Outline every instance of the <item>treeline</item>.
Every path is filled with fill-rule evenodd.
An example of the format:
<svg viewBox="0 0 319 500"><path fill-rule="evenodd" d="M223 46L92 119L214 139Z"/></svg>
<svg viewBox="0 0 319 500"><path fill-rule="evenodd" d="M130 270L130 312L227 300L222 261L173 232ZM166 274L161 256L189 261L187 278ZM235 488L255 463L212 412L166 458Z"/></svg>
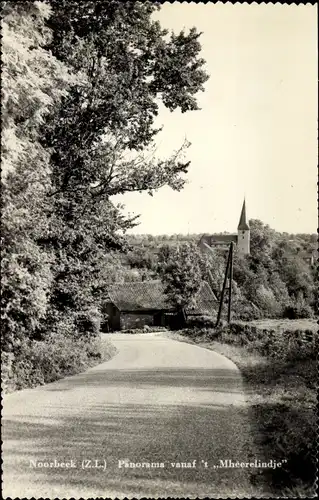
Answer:
<svg viewBox="0 0 319 500"><path fill-rule="evenodd" d="M127 234L126 238L129 244L133 246L138 245L142 245L145 247L149 247L161 245L166 243L183 242L181 241L190 242L198 242L203 233L192 233L184 234L180 233L170 234L144 234ZM277 232L268 228L277 240L279 237L282 241L289 242L290 250L297 252L301 250L303 251L310 252L316 250L318 238L315 233L311 234L302 233L298 234L293 234L285 232ZM221 232L217 234L231 234L227 232ZM255 220L257 225L258 225L257 219ZM262 222L258 223L263 226Z"/></svg>
<svg viewBox="0 0 319 500"><path fill-rule="evenodd" d="M70 366L64 361L73 341L74 348L84 352L81 346L74 343L96 339L99 328L99 312L106 285L123 266L117 254L126 251L125 232L137 223L136 218L127 218L112 200L114 195L135 191L151 193L166 184L177 191L183 187L189 163L183 158L188 145L184 144L169 158L157 159L151 154L157 132L154 123L161 102L171 111L178 109L185 112L198 109L195 96L207 79L200 53L199 34L194 27L189 33L168 34L151 16L159 7L153 3L125 2L114 0L85 0L81 2L53 0L43 2L26 0L22 2L6 1L2 3L3 56L2 145L2 344L8 376L14 386L31 385L37 356L33 349L41 349L41 366L46 366L45 357L52 359L57 356L66 370L75 370L76 361ZM67 340L64 352L62 340L52 352L52 346L59 336ZM55 376L52 369L45 381Z"/></svg>

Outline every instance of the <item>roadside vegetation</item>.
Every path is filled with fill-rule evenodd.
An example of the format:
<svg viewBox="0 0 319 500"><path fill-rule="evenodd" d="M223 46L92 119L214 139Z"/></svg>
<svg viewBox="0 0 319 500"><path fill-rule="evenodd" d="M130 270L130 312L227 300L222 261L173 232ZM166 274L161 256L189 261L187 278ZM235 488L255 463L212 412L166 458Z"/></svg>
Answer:
<svg viewBox="0 0 319 500"><path fill-rule="evenodd" d="M318 342L318 325L315 320L279 321L270 320L256 323L235 322L229 326L224 326L216 330L211 328L191 328L168 334L180 340L190 342L211 349L224 355L236 363L242 373L250 408L252 425L257 447L263 455L259 458L280 460L287 459L287 463L280 469L267 469L256 475L255 480L272 486L274 495L293 497L314 497L316 474L316 435L317 429L316 410L318 381L317 364Z"/></svg>
<svg viewBox="0 0 319 500"><path fill-rule="evenodd" d="M19 352L14 358L13 354L3 351L2 354L2 390L7 393L26 388L30 388L49 383L67 376L82 372L88 368L102 362L107 361L113 357L117 351L111 343L103 341L96 337L89 340L81 338L76 339L70 338L66 338L61 335L54 335L43 341L26 342L20 346Z"/></svg>
<svg viewBox="0 0 319 500"><path fill-rule="evenodd" d="M174 152L166 158L155 157L156 120L161 104L171 111L189 112L198 110L196 95L209 77L203 69L205 61L201 57L200 33L195 29L174 34L162 29L152 16L160 8L157 4L103 0L75 2L71 0L23 1L2 1L2 184L1 273L2 277L1 304L2 357L5 386L11 389L37 385L73 373L101 359L99 353L97 318L109 283L121 278L122 257L127 251L126 231L137 224L136 217L127 217L113 196L134 191L152 193L164 185L178 191L184 186L189 163L185 157L189 143L177 144ZM123 275L130 279L131 269L126 266Z"/></svg>

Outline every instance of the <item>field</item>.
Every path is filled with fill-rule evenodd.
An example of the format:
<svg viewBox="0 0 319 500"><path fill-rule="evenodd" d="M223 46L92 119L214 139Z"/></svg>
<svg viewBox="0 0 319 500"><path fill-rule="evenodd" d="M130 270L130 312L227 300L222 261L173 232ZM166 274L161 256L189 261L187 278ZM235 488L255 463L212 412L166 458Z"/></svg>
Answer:
<svg viewBox="0 0 319 500"><path fill-rule="evenodd" d="M261 320L257 320L251 321L247 324L254 326L261 329L273 329L279 332L288 330L292 331L301 330L303 331L310 330L317 333L319 327L318 322L314 319L297 319L293 320L281 319L263 319ZM240 321L236 321L236 323L241 323ZM241 322L244 324L246 322Z"/></svg>

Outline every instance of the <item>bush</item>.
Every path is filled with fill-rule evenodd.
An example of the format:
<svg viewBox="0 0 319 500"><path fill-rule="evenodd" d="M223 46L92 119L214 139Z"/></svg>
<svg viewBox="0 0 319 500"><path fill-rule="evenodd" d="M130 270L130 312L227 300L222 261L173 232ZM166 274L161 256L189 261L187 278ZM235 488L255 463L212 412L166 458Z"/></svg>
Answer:
<svg viewBox="0 0 319 500"><path fill-rule="evenodd" d="M98 359L102 361L101 344L101 339L94 339L90 341L86 339L75 339L61 335L52 335L44 341L26 341L20 345L19 351L14 355L7 353L2 353L2 360L3 370L2 375L4 392L10 392L21 389L33 387L54 381L69 375L78 373L95 364ZM103 360L110 359L114 354L116 350L114 346L103 343Z"/></svg>
<svg viewBox="0 0 319 500"><path fill-rule="evenodd" d="M214 333L214 338L226 343L237 345L246 346L249 350L257 352L263 356L281 360L289 360L316 359L318 347L318 333L308 330L294 330L288 328L282 331L271 328L264 328L255 326L248 323L235 322L225 327L217 329Z"/></svg>
<svg viewBox="0 0 319 500"><path fill-rule="evenodd" d="M43 327L43 331L41 340L45 340L47 335L49 336L54 335L55 337L62 336L69 339L85 339L89 340L97 337L101 329L101 322L102 318L101 314L97 308L91 308L81 312L69 310L67 312L55 310L53 306L49 312L46 323Z"/></svg>
<svg viewBox="0 0 319 500"><path fill-rule="evenodd" d="M101 325L101 315L98 309L91 309L85 312L76 314L75 323L76 328L80 335L88 335L96 336L99 334Z"/></svg>
<svg viewBox="0 0 319 500"><path fill-rule="evenodd" d="M255 300L258 307L260 309L265 313L266 317L278 318L282 316L282 306L275 296L272 290L269 289L262 285L257 288Z"/></svg>
<svg viewBox="0 0 319 500"><path fill-rule="evenodd" d="M187 317L186 326L190 328L206 328L204 329L210 328L214 328L217 319L211 316L206 316L202 315L204 316L189 316Z"/></svg>
<svg viewBox="0 0 319 500"><path fill-rule="evenodd" d="M147 325L142 326L144 327L132 328L124 329L117 333L123 333L128 334L126 333L133 334L148 333L153 332L159 332L163 331L163 332L167 331L167 328L163 326L157 326Z"/></svg>
<svg viewBox="0 0 319 500"><path fill-rule="evenodd" d="M305 408L301 401L296 393L296 398L300 404L295 408L293 404L284 402L278 403L270 403L259 406L253 408L254 415L258 423L261 442L267 452L268 456L270 452L273 458L279 461L284 456L287 461L282 467L275 470L267 470L263 471L268 483L272 484L276 491L281 490L286 486L292 488L299 484L305 488L311 489L313 485L316 474L315 451L316 453L316 413L314 409ZM288 498L295 498L289 495ZM308 498L308 495L303 496Z"/></svg>
<svg viewBox="0 0 319 500"><path fill-rule="evenodd" d="M294 305L290 305L285 307L283 314L283 317L289 319L313 318L314 316L314 312L310 305L306 304L296 304Z"/></svg>
<svg viewBox="0 0 319 500"><path fill-rule="evenodd" d="M235 298L232 306L233 312L233 317L237 319L237 320L248 321L256 320L262 318L263 315L260 309L256 305L244 298Z"/></svg>
<svg viewBox="0 0 319 500"><path fill-rule="evenodd" d="M50 270L50 262L47 254L39 249L31 240L19 241L10 241L9 237L4 237L5 250L3 251L1 265L2 284L1 291L1 301L2 305L1 316L2 347L7 351L14 351L23 339L35 337L40 324L46 314L49 290L52 278ZM7 226L4 231L5 236L11 232L18 231L6 219L3 223Z"/></svg>

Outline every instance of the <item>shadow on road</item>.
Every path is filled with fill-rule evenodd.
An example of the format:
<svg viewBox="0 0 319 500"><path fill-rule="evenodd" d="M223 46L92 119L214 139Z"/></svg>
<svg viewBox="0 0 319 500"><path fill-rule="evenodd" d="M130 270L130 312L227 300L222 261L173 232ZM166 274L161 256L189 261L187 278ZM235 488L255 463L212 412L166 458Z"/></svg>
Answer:
<svg viewBox="0 0 319 500"><path fill-rule="evenodd" d="M74 377L61 380L56 383L44 386L43 389L49 391L72 390L76 387L103 387L120 386L140 387L153 385L157 387L161 386L174 387L190 387L216 391L221 391L239 393L243 391L240 375L233 370L223 369L174 369L168 368L155 370L141 369L122 370L120 369L112 370L106 369L96 370L80 374Z"/></svg>
<svg viewBox="0 0 319 500"><path fill-rule="evenodd" d="M35 405L25 409L24 413L5 419L3 432L4 448L4 484L8 496L26 496L26 489L29 484L34 496L75 496L78 491L84 496L118 496L179 497L256 496L256 488L250 484L251 471L244 469L230 469L214 468L221 460L248 461L255 458L247 409L242 398L241 378L232 370L202 370L194 369L172 370L105 370L89 372L45 386L40 390L46 394L47 401L42 409ZM55 458L59 461L76 460L78 467L71 470L57 468L30 468L30 460L53 462ZM119 461L125 459L133 463L150 462L164 462L165 468L119 468ZM82 460L93 460L106 461L106 470L91 468L82 469ZM170 465L175 462L191 462L197 460L195 468L176 469ZM22 483L12 482L12 469ZM95 402L96 393L105 394L105 398L98 397Z"/></svg>

